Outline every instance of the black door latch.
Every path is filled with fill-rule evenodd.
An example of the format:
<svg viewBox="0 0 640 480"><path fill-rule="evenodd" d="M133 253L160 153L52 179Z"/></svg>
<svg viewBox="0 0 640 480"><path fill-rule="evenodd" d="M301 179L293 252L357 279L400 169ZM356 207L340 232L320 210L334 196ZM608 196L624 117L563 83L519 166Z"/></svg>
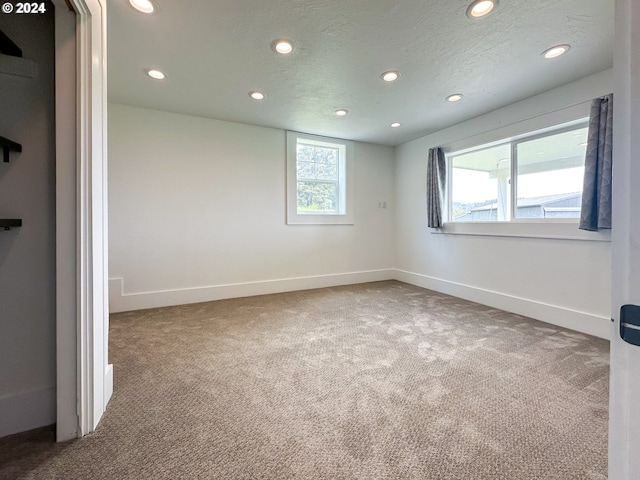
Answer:
<svg viewBox="0 0 640 480"><path fill-rule="evenodd" d="M634 305L622 305L620 312L620 335L623 340L633 345L640 346L640 306Z"/></svg>

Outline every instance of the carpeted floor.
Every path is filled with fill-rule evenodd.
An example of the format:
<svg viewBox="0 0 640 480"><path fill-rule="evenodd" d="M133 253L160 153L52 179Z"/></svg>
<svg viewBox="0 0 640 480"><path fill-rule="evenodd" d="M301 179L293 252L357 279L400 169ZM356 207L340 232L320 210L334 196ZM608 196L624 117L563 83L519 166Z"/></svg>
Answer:
<svg viewBox="0 0 640 480"><path fill-rule="evenodd" d="M97 432L82 439L54 445L52 430L44 429L0 440L0 478L61 479L528 479L588 480L607 479L608 342L398 282L391 281L116 314L111 317L110 359L115 369L115 393Z"/></svg>

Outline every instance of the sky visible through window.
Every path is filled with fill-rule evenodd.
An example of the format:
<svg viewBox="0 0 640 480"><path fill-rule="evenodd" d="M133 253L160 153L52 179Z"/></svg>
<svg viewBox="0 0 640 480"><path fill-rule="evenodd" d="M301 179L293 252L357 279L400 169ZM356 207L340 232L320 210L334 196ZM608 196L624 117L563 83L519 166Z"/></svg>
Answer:
<svg viewBox="0 0 640 480"><path fill-rule="evenodd" d="M574 168L544 172L520 176L518 187L518 198L525 198L557 194L578 192L582 191L583 185L584 167L576 167ZM455 201L469 203L496 200L497 180L490 177L489 173L470 170L459 168L455 168L453 172L453 180L455 187Z"/></svg>

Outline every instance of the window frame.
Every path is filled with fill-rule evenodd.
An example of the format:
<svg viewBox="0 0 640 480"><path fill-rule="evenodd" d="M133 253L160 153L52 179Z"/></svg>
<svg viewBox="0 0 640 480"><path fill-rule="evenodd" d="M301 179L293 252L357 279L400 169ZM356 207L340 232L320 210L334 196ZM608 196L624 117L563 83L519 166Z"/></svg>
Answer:
<svg viewBox="0 0 640 480"><path fill-rule="evenodd" d="M286 199L287 225L319 225L323 224L344 225L354 225L354 142L347 140L332 138L297 132L287 131L286 136L286 178L287 194ZM297 203L298 181L316 181L312 180L297 179L297 147L299 142L339 149L338 166L338 180L320 180L316 183L336 183L338 187L338 213L324 213L320 212L308 213L298 213Z"/></svg>
<svg viewBox="0 0 640 480"><path fill-rule="evenodd" d="M513 137L501 139L493 142L481 144L471 147L446 153L447 179L446 186L445 225L457 225L464 224L471 225L525 223L542 224L551 224L555 223L566 224L579 224L579 218L517 218L518 163L517 148L518 144L588 127L590 118L586 117L526 133ZM455 222L452 218L453 192L453 158L462 155L496 147L508 144L510 151L510 159L509 192L507 206L507 219L498 221Z"/></svg>
<svg viewBox="0 0 640 480"><path fill-rule="evenodd" d="M539 118L525 122L531 128L520 134L524 121L519 125L507 125L492 132L486 132L475 137L444 145L447 169L447 180L443 213L445 220L443 227L429 229L432 234L481 236L492 237L505 237L606 242L611 242L611 230L595 232L584 231L578 229L579 220L568 218L549 218L545 219L525 218L514 218L508 221L462 222L450 221L452 208L452 164L451 157L485 148L489 148L508 143L515 145L518 141L523 141L558 133L564 129L571 130L580 128L588 123L588 108L578 105L564 112L552 112L547 119L547 126L540 127ZM512 187L509 200L512 207L515 203L516 189ZM517 157L511 156L512 177L517 174L517 170L512 167ZM580 112L571 118L571 111ZM515 215L511 207L510 218Z"/></svg>

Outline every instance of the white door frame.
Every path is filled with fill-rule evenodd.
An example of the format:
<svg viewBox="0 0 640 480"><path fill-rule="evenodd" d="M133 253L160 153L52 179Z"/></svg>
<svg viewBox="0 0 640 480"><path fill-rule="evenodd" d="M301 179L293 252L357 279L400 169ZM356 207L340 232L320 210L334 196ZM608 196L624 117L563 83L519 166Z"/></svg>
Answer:
<svg viewBox="0 0 640 480"><path fill-rule="evenodd" d="M625 304L640 304L640 190L640 80L640 49L638 33L636 27L640 22L640 4L635 0L616 0L615 9L614 104L613 197L612 262L612 316L614 320L611 338L611 368L609 414L609 480L636 480L640 471L640 415L638 411L640 404L640 373L634 369L640 368L640 347L628 344L620 338L620 307Z"/></svg>
<svg viewBox="0 0 640 480"><path fill-rule="evenodd" d="M70 12L64 0L53 0L56 7L56 159L57 315L57 441L85 435L96 429L113 391L113 368L108 363L108 279L107 164L106 0L68 0L75 12Z"/></svg>

